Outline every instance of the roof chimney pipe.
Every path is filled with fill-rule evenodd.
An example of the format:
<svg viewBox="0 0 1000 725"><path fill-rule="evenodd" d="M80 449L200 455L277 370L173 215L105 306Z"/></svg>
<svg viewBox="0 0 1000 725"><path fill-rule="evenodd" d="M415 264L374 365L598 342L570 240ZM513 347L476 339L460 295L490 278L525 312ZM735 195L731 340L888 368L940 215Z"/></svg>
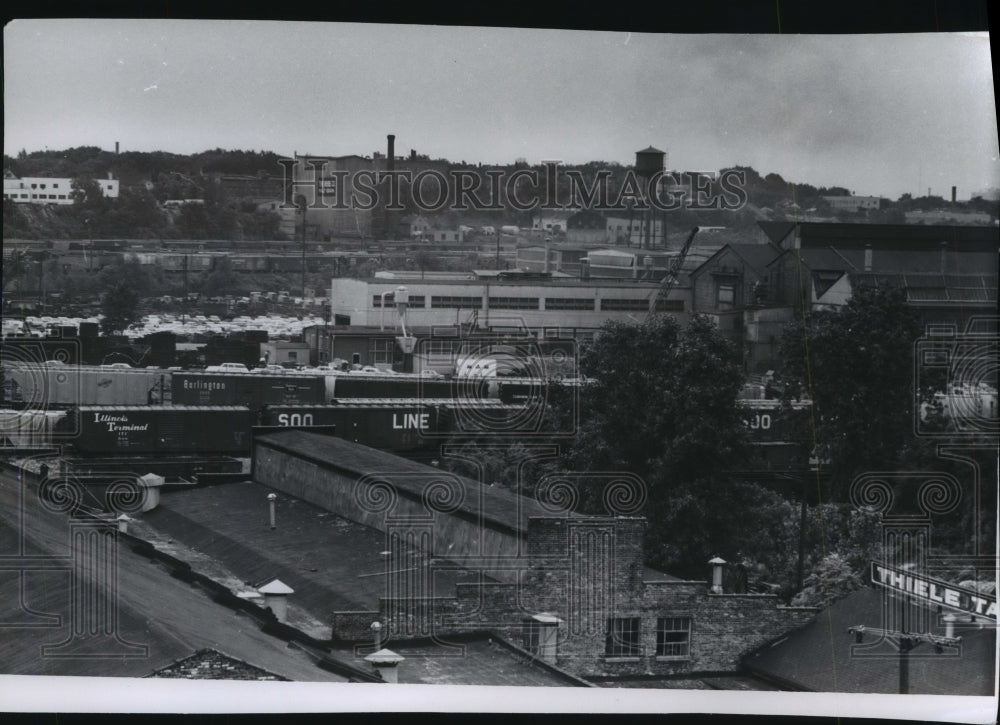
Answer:
<svg viewBox="0 0 1000 725"><path fill-rule="evenodd" d="M723 568L727 562L720 557L716 556L711 559L708 563L712 566L712 584L710 589L711 593L718 594L723 594Z"/></svg>

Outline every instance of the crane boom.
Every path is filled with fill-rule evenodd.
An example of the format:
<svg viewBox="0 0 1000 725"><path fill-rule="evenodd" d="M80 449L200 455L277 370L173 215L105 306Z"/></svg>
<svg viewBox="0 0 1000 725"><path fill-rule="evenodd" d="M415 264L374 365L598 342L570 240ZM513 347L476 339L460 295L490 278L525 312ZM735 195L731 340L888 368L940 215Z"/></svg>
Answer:
<svg viewBox="0 0 1000 725"><path fill-rule="evenodd" d="M656 311L657 302L660 300L666 300L671 289L678 279L680 271L695 238L700 229L699 227L694 227L691 231L684 243L677 257L672 260L656 294L650 301L649 311L650 315Z"/></svg>

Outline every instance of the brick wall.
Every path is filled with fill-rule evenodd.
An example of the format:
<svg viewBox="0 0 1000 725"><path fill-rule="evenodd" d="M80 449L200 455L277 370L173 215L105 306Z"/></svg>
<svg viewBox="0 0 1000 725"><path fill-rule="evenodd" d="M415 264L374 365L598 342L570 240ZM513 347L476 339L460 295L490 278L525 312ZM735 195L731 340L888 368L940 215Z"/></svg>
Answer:
<svg viewBox="0 0 1000 725"><path fill-rule="evenodd" d="M535 614L548 613L560 618L556 665L579 676L609 676L666 675L705 672L735 672L744 654L811 621L817 609L782 607L773 595L710 594L707 581L642 582L642 535L646 522L641 517L625 518L594 517L577 519L533 518L529 520L527 551L516 581L457 585L455 597L381 600L379 617L389 637L406 638L434 634L446 640L449 634L491 629L517 643L523 642L526 622ZM605 655L607 618L638 618L638 651L631 657L614 657ZM691 621L687 652L683 656L657 657L657 623L660 618L686 618ZM370 639L370 612L355 623L350 612L334 615L334 633L357 631L359 640Z"/></svg>

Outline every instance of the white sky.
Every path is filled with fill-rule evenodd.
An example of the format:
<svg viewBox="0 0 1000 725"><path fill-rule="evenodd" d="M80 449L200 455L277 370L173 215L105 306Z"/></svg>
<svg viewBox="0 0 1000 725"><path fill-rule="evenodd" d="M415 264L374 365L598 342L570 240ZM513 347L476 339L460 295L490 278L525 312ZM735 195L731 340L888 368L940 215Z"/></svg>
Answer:
<svg viewBox="0 0 1000 725"><path fill-rule="evenodd" d="M986 33L834 36L659 35L617 32L243 21L21 20L4 28L5 153L88 145L111 149L192 153L216 147L335 155L384 151L386 133L396 133L396 154L423 153L456 161L508 163L516 158L634 162L634 152L651 144L667 151L669 168L710 171L739 163L798 182L844 186L858 193L896 197L905 192L947 196L956 184L959 198L1000 184L1000 158L989 42Z"/></svg>

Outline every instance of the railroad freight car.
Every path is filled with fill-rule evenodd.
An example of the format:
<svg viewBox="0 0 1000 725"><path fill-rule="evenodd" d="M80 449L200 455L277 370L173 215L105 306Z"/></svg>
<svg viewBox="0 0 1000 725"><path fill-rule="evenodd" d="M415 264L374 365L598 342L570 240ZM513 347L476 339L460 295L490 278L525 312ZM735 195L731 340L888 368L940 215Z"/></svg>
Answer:
<svg viewBox="0 0 1000 725"><path fill-rule="evenodd" d="M407 451L440 443L441 425L441 404L449 401L422 402L412 399L398 400L354 399L331 405L309 406L268 406L261 411L258 419L259 425L295 427L335 426L336 436L371 447L389 451Z"/></svg>
<svg viewBox="0 0 1000 725"><path fill-rule="evenodd" d="M45 364L21 364L5 367L4 372L14 383L14 399L32 407L95 405L143 405L160 400L163 387L169 385L169 373L163 370L151 369L106 368L98 366L59 365L50 362Z"/></svg>
<svg viewBox="0 0 1000 725"><path fill-rule="evenodd" d="M388 398L433 399L452 398L456 384L449 380L422 377L417 375L361 375L346 373L342 374L329 374L325 376L325 393L327 401L348 398Z"/></svg>
<svg viewBox="0 0 1000 725"><path fill-rule="evenodd" d="M811 404L802 400L789 404L783 404L780 400L763 399L740 401L743 409L743 418L753 444L760 444L811 441L813 437L811 423Z"/></svg>
<svg viewBox="0 0 1000 725"><path fill-rule="evenodd" d="M0 445L9 448L27 448L52 446L54 442L53 430L66 415L66 411L32 410L0 410Z"/></svg>
<svg viewBox="0 0 1000 725"><path fill-rule="evenodd" d="M450 437L523 431L527 412L524 406L505 404L497 400L483 400L458 403L453 399L375 399L344 399L335 404L315 406L268 406L259 412L257 425L291 427L336 426L336 436L375 448L391 451L435 450Z"/></svg>
<svg viewBox="0 0 1000 725"><path fill-rule="evenodd" d="M114 455L214 455L249 456L252 419L249 409L237 406L204 407L194 406L82 406L69 412L56 426L55 432L59 433L64 426L75 429L75 435L68 441L72 450L81 455L105 456Z"/></svg>
<svg viewBox="0 0 1000 725"><path fill-rule="evenodd" d="M176 405L199 405L203 406L234 405L246 406L255 410L265 405L315 404L323 403L325 388L323 377L312 375L267 375L255 373L189 373L175 372L172 378L172 402Z"/></svg>

